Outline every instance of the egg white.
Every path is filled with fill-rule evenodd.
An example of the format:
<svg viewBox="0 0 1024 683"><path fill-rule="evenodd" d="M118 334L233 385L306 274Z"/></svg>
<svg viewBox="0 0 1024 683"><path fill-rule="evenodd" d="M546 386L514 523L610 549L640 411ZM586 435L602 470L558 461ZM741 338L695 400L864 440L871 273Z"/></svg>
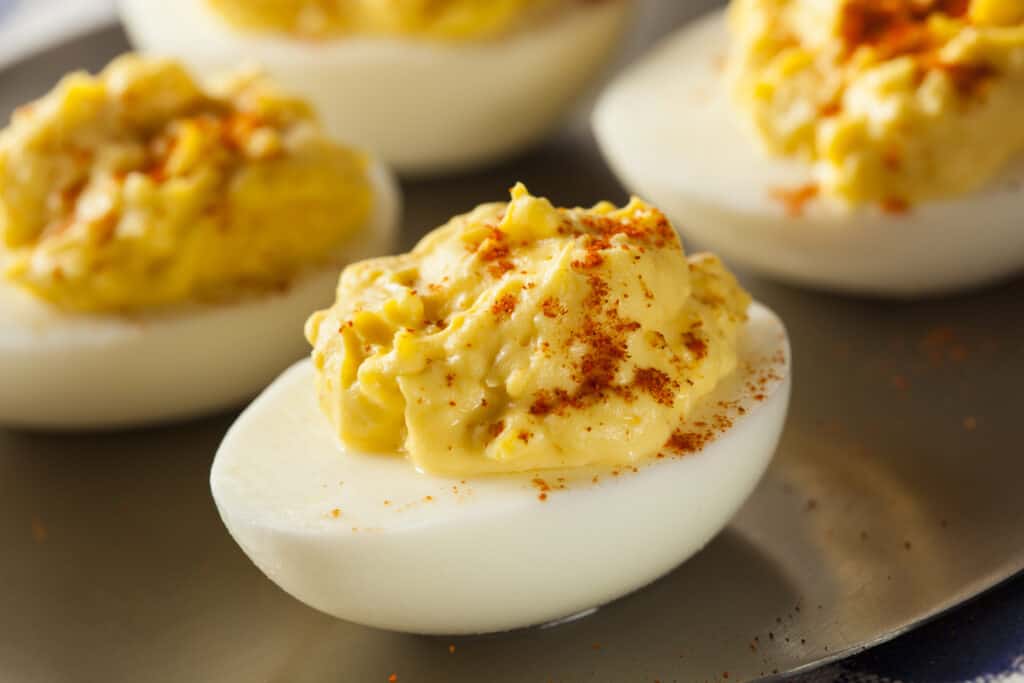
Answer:
<svg viewBox="0 0 1024 683"><path fill-rule="evenodd" d="M874 206L845 207L834 201L816 200L807 204L802 217L789 216L781 202L771 196L772 190L796 188L813 181L809 163L766 156L736 118L722 76L722 61L729 40L722 12L716 12L677 33L617 79L600 98L593 117L594 130L605 157L626 186L663 208L691 240L731 261L794 283L864 294L909 297L941 293L994 281L1024 267L1024 230L1020 230L1020 216L1024 214L1024 158L981 191L965 197L919 204L903 214L887 213Z"/></svg>
<svg viewBox="0 0 1024 683"><path fill-rule="evenodd" d="M233 67L240 61L256 61L288 89L313 102L331 135L373 152L401 172L419 174L460 169L486 163L524 148L546 134L599 72L621 42L631 0L606 0L600 3L574 5L547 22L498 39L477 43L455 44L406 38L358 37L313 42L280 35L244 33L227 24L201 0L120 0L120 14L133 43L141 50L180 59L201 74Z"/></svg>
<svg viewBox="0 0 1024 683"><path fill-rule="evenodd" d="M406 459L345 451L316 405L313 365L305 360L287 371L243 413L225 437L211 470L212 492L226 527L255 564L271 579L299 600L336 617L389 630L434 634L459 634L493 632L553 621L614 600L655 580L701 549L734 516L769 464L784 422L790 389L788 340L781 322L766 308L755 303L741 339L741 363L753 368L730 375L704 405L737 398L747 413L699 453L653 461L615 476L605 471L594 484L589 473L540 499L534 476L555 484L557 474L543 473L458 480L417 473ZM746 381L768 368L776 372L753 399Z"/></svg>
<svg viewBox="0 0 1024 683"><path fill-rule="evenodd" d="M348 262L391 251L395 245L401 202L399 190L387 168L375 163L369 170L376 200L369 224L344 247L333 264L301 276L286 291L218 305L188 305L164 312L132 316L68 314L5 283L0 287L0 425L50 429L114 428L199 415L238 404L259 392L268 382L309 348L300 331L309 313L332 302L341 267Z"/></svg>

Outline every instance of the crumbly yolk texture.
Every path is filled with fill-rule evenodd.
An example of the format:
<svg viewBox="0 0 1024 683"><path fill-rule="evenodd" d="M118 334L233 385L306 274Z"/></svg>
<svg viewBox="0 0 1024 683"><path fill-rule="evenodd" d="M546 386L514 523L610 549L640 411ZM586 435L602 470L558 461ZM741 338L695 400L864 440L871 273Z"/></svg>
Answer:
<svg viewBox="0 0 1024 683"><path fill-rule="evenodd" d="M410 254L352 264L341 275L336 305L311 316L305 332L312 345L320 405L346 445L358 451L407 454L418 470L452 476L631 463L656 455L686 414L737 366L737 341L750 299L716 257L708 255L686 257L676 234L665 215L636 198L622 209L605 202L588 209L562 209L516 185L509 203L485 204L428 234Z"/></svg>
<svg viewBox="0 0 1024 683"><path fill-rule="evenodd" d="M410 36L455 41L492 38L509 32L550 10L565 4L570 0L206 0L212 8L233 25L248 30L281 32L306 38L321 39L357 34Z"/></svg>
<svg viewBox="0 0 1024 683"><path fill-rule="evenodd" d="M304 269L333 261L340 247L367 222L373 198L365 158L324 138L307 104L284 96L256 74L238 75L212 93L204 92L182 67L171 61L126 56L113 61L98 77L79 72L66 77L45 97L20 109L0 136L0 274L11 283L64 310L88 312L125 312L195 301L220 301L285 287Z"/></svg>
<svg viewBox="0 0 1024 683"><path fill-rule="evenodd" d="M851 203L877 202L890 207L966 194L983 186L1024 149L1024 3L1017 0L734 0L728 13L733 39L727 72L737 108L768 152L811 160L821 192Z"/></svg>

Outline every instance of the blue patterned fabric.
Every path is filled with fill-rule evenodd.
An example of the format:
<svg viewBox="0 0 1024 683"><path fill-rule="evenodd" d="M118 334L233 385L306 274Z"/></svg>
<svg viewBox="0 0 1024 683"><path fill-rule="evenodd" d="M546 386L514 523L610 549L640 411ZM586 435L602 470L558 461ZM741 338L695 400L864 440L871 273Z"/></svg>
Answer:
<svg viewBox="0 0 1024 683"><path fill-rule="evenodd" d="M931 623L917 629L887 644L876 647L852 658L813 673L792 679L796 683L1024 683L1024 574L1004 584Z"/></svg>

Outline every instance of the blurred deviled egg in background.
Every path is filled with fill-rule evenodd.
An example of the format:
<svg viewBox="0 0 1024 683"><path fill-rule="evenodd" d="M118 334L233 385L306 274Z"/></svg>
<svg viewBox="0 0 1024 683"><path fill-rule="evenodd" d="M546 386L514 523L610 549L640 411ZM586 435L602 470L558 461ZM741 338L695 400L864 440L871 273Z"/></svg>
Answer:
<svg viewBox="0 0 1024 683"><path fill-rule="evenodd" d="M19 109L0 136L0 402L0 424L70 428L111 427L186 416L225 407L249 397L303 352L302 336L294 331L312 307L330 302L340 268L349 261L391 249L400 198L387 170L364 155L327 140L306 103L284 95L257 73L239 73L206 90L175 62L127 56L116 59L98 75L71 73L46 96Z"/></svg>
<svg viewBox="0 0 1024 683"><path fill-rule="evenodd" d="M377 0L120 0L121 16L137 48L178 58L197 69L219 68L251 59L314 104L332 136L372 151L402 172L421 173L459 169L495 160L537 141L554 126L615 52L625 29L631 0L412 0L394 3Z"/></svg>
<svg viewBox="0 0 1024 683"><path fill-rule="evenodd" d="M734 0L727 12L714 13L683 30L618 79L603 95L594 116L595 131L607 159L628 187L662 205L694 239L735 262L784 279L825 288L879 295L912 296L933 294L992 281L1024 268L1024 188L1024 4L1016 0L836 0Z"/></svg>
<svg viewBox="0 0 1024 683"><path fill-rule="evenodd" d="M728 523L768 466L785 420L790 385L788 341L781 321L747 294L718 259L708 254L686 255L672 226L660 211L636 199L620 209L605 201L589 209L559 209L519 185L511 201L483 205L431 233L409 254L357 263L343 271L335 305L312 315L305 328L314 356L288 370L243 413L222 442L211 472L212 491L226 527L258 567L293 596L332 615L376 627L423 633L473 633L499 631L559 619L607 602L650 583L695 553Z"/></svg>

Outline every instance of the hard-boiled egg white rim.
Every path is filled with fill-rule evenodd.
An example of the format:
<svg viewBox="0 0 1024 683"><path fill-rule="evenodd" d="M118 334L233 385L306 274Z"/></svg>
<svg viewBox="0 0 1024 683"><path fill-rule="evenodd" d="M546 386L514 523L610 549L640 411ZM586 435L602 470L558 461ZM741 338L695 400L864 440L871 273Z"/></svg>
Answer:
<svg viewBox="0 0 1024 683"><path fill-rule="evenodd" d="M374 191L374 210L368 226L343 246L336 262L300 276L288 290L217 305L188 304L171 310L132 316L67 314L4 283L0 287L0 425L56 429L113 428L184 418L234 406L259 392L275 375L309 349L300 331L308 313L331 302L342 264L391 251L395 245L401 208L400 192L391 172L376 161L368 169Z"/></svg>
<svg viewBox="0 0 1024 683"><path fill-rule="evenodd" d="M224 523L236 541L265 574L294 597L326 613L361 624L404 632L451 634L495 632L560 619L615 599L655 580L698 551L725 526L751 492L769 464L784 423L790 390L789 349L783 324L769 309L754 303L741 337L740 366L703 404L709 422L714 411L733 423L699 452L599 473L565 474L568 483L560 484L557 471L459 480L417 473L405 458L345 452L317 406L311 362L305 360L285 373L241 415L224 439L211 470L211 489Z"/></svg>
<svg viewBox="0 0 1024 683"><path fill-rule="evenodd" d="M235 67L242 60L258 63L287 88L312 101L331 135L374 152L400 172L416 174L458 170L487 163L517 151L540 139L576 101L579 94L609 60L628 24L626 19L632 0L605 0L599 3L577 3L545 21L494 40L464 43L450 43L403 38L354 36L314 42L281 35L242 32L228 25L199 0L166 3L159 0L119 0L120 12L133 43L143 51L175 57L196 69L206 71Z"/></svg>
<svg viewBox="0 0 1024 683"><path fill-rule="evenodd" d="M805 186L812 181L810 165L799 161L767 157L758 147L733 110L722 75L722 63L729 37L723 12L717 11L678 32L615 80L602 95L593 114L593 128L606 159L626 186L662 207L691 240L733 262L785 280L806 285L865 294L905 297L936 294L990 282L1024 268L1024 232L1018 226L1024 203L1024 159L1010 167L982 191L963 197L919 204L900 214L888 213L874 206L845 207L832 200L809 201L800 217L792 217L773 192Z"/></svg>

